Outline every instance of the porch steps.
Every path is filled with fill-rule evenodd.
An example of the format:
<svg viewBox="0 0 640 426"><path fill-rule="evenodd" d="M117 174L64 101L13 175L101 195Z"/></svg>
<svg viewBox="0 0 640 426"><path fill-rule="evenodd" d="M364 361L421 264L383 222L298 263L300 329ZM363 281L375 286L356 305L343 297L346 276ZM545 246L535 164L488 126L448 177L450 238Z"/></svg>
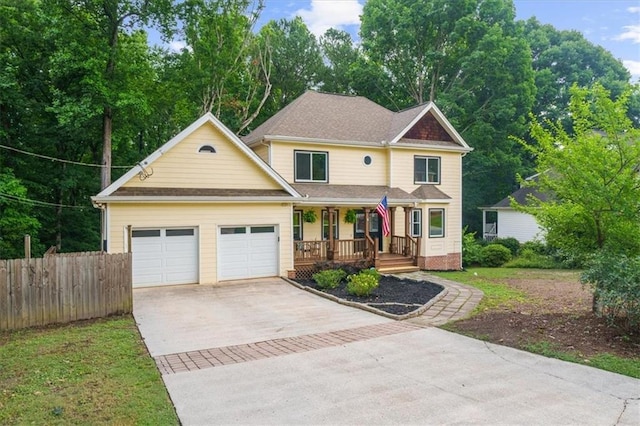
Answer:
<svg viewBox="0 0 640 426"><path fill-rule="evenodd" d="M414 272L420 270L414 263L412 258L398 255L383 255L378 261L378 268L377 268L380 273L389 274L407 272Z"/></svg>

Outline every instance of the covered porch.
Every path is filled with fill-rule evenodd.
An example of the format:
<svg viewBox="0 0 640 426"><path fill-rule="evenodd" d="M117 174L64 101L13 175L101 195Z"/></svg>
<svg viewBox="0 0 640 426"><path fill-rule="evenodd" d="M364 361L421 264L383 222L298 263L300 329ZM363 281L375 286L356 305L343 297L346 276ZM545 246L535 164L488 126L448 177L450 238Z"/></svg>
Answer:
<svg viewBox="0 0 640 426"><path fill-rule="evenodd" d="M396 272L416 270L420 254L421 236L412 236L412 230L421 229L422 210L417 207L417 198L397 188L381 187L341 186L335 191L337 186L296 185L296 189L309 196L309 202L293 206L294 266L298 278L307 278L316 268L317 264L322 262L353 263L372 266L383 272ZM380 200L386 194L388 202L389 234L385 236L383 230L383 216L376 211L376 207ZM327 191L329 186L334 190L332 200L320 200L316 191ZM365 197L363 193L374 195Z"/></svg>

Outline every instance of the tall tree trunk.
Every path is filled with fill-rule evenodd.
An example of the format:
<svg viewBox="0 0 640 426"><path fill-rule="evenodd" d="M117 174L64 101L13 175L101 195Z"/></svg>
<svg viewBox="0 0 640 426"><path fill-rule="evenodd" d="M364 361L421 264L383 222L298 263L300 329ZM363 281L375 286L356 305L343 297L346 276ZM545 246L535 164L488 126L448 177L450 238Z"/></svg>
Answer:
<svg viewBox="0 0 640 426"><path fill-rule="evenodd" d="M111 184L111 168L112 158L111 154L112 136L112 108L105 105L103 113L103 153L102 158L101 181L101 191Z"/></svg>

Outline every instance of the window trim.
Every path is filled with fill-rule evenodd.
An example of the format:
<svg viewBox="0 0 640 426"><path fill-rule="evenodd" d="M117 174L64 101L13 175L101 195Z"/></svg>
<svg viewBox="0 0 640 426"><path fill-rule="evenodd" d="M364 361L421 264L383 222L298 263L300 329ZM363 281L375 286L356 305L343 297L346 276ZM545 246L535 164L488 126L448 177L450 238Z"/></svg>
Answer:
<svg viewBox="0 0 640 426"><path fill-rule="evenodd" d="M298 216L299 218L299 225L297 226L295 225L295 221L292 220L292 234L294 241L302 241L304 240L303 233L303 211L301 210L294 210L293 213L293 217ZM299 228L299 239L295 239L295 231L296 227Z"/></svg>
<svg viewBox="0 0 640 426"><path fill-rule="evenodd" d="M413 237L422 237L422 209L415 208L411 210L410 223L410 235ZM416 224L418 226L418 233L414 232ZM418 213L417 221L415 214Z"/></svg>
<svg viewBox="0 0 640 426"><path fill-rule="evenodd" d="M327 151L296 150L294 150L294 182L309 183L329 183L329 152ZM310 154L310 173L311 179L299 179L297 174L298 168L298 163L297 158L299 153L302 154ZM317 180L313 179L313 154L323 154L325 157L325 180Z"/></svg>
<svg viewBox="0 0 640 426"><path fill-rule="evenodd" d="M441 182L441 157L437 156L414 156L414 184L426 184L439 185ZM416 168L415 164L417 160L424 160L426 164L425 163L426 169L426 180L422 181L418 180L416 174ZM437 160L438 167L436 180L432 182L429 181L429 160Z"/></svg>
<svg viewBox="0 0 640 426"><path fill-rule="evenodd" d="M321 213L321 226L322 240L328 240L328 232L327 233L327 237L325 237L325 214L328 221L328 210L324 209ZM340 217L338 209L333 209L336 216L334 223L335 231L334 235L334 239L339 239L339 219ZM328 222L326 226L328 227Z"/></svg>
<svg viewBox="0 0 640 426"><path fill-rule="evenodd" d="M428 213L429 227L429 238L444 238L445 236L446 219L445 212L445 208L430 208ZM438 234L434 233L432 227L432 214L437 212L441 212L442 222L441 232Z"/></svg>

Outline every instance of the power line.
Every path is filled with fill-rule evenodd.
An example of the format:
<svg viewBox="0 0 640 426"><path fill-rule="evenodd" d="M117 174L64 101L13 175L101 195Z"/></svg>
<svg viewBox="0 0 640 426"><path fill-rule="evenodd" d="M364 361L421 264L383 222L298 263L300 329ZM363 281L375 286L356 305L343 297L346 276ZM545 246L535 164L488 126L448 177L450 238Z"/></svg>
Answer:
<svg viewBox="0 0 640 426"><path fill-rule="evenodd" d="M104 166L100 164L85 163L69 160L61 159L40 154L30 152L7 146L3 145L0 145L0 149L1 148L17 152L23 154L59 162L90 167L96 167L101 168ZM135 167L135 166L111 166L112 169L129 169Z"/></svg>
<svg viewBox="0 0 640 426"><path fill-rule="evenodd" d="M0 197L19 202L36 206L57 207L68 208L85 209L89 207L85 206L79 206L62 204L52 203L20 197L0 192Z"/></svg>

